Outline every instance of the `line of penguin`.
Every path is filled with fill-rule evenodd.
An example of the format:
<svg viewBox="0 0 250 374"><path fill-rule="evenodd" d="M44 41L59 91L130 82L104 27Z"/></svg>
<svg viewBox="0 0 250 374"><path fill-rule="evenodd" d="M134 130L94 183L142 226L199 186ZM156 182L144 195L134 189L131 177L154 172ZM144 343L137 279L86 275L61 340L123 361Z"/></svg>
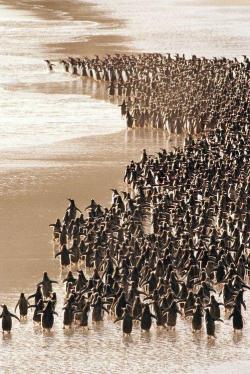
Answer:
<svg viewBox="0 0 250 374"><path fill-rule="evenodd" d="M194 55L189 59L178 54L174 56L158 54L145 54L135 55L108 55L101 58L97 55L93 58L77 58L69 57L60 61L66 72L70 72L74 75L91 78L97 81L107 82L107 96L116 97L120 100L121 114L126 117L127 127L145 127L166 129L169 133L198 133L213 128L228 111L235 116L244 116L249 88L250 62L248 56L243 56L242 62L235 59L228 59L224 57L209 59L204 57L199 58ZM50 61L46 60L49 70L52 71L56 65Z"/></svg>
<svg viewBox="0 0 250 374"><path fill-rule="evenodd" d="M92 323L103 321L105 312L116 322L122 320L122 332L129 335L135 325L139 325L142 331L149 331L153 323L159 328L174 329L184 319L190 320L192 330L197 333L205 328L208 337L215 337L217 323L222 321L222 307L224 311L224 319L232 319L234 332L243 330L245 305L244 294L250 288L248 284L250 265L249 245L250 241L250 169L249 165L250 145L250 111L247 105L244 116L238 116L229 111L224 112L214 129L194 138L190 135L186 137L184 145L169 152L162 148L156 155L148 155L145 149L139 162L131 161L126 168L124 176L126 191L112 190L111 208L104 208L93 199L83 213L71 198L63 218L50 225L53 229L55 257L60 259L61 267L68 273L63 282L66 286L63 313L63 326L88 328L91 314ZM51 280L45 271L42 281L38 283L36 292L27 298L22 293L16 307L20 312L20 318L26 318L29 307L34 309L33 320L49 331L53 326L57 297L51 286L57 281ZM1 314L3 331L10 331L12 316L5 305ZM30 298L34 298L34 305L27 304Z"/></svg>

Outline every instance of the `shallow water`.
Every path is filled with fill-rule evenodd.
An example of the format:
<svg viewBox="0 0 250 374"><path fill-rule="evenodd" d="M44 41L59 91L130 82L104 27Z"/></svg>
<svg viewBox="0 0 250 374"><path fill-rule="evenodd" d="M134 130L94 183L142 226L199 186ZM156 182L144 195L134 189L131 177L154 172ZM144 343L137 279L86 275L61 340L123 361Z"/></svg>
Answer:
<svg viewBox="0 0 250 374"><path fill-rule="evenodd" d="M218 56L239 57L243 54L250 55L250 49L249 45L250 31L249 23L250 15L250 4L248 0L159 0L155 1L149 0L141 0L137 1L129 0L121 0L117 1L107 0L90 0L91 3L97 3L101 10L105 8L107 14L124 19L127 21L121 31L123 35L129 36L132 40L130 44L132 50L137 49L145 52L178 53L186 53L187 56L194 54L207 57Z"/></svg>
<svg viewBox="0 0 250 374"><path fill-rule="evenodd" d="M61 14L62 20L42 20L33 16L30 12L16 11L0 4L0 135L0 150L13 147L28 146L36 144L46 144L61 140L93 135L106 134L118 131L125 127L125 123L121 120L119 111L113 111L113 105L107 102L94 100L89 96L84 94L85 84L69 75L63 73L61 69L57 68L57 72L49 74L46 64L43 60L47 58L49 47L61 43L75 41L84 43L89 35L96 35L107 32L94 21L74 21L66 14ZM36 91L35 87L46 83L46 92L42 89ZM54 54L54 58L59 58L61 52L57 51L58 55ZM55 85L59 87L59 92L55 93Z"/></svg>
<svg viewBox="0 0 250 374"><path fill-rule="evenodd" d="M74 78L63 73L58 67L55 73L49 74L42 60L48 56L56 59L66 52L62 47L67 41L75 55L79 46L91 35L115 34L124 42L121 36L126 34L128 50L194 53L209 56L217 55L236 56L249 53L250 30L248 26L249 20L249 7L247 1L153 1L96 0L99 9L105 8L104 15L127 19L126 26L111 30L94 21L90 22L72 18L67 11L54 10L55 17L49 20L40 18L31 11L46 8L46 1L30 1L30 11L15 10L0 4L0 148L1 152L0 171L0 302L8 305L13 311L20 292L32 293L44 270L61 283L55 287L59 299L53 334L44 334L33 326L30 313L28 322L20 324L15 320L12 335L0 339L0 373L22 373L29 370L34 373L176 373L249 373L250 317L250 299L248 291L245 298L248 309L244 314L246 324L242 334L234 335L230 321L217 325L217 339L209 342L204 333L193 335L188 321L179 318L175 333L153 328L149 334L143 334L136 325L130 338L122 338L120 326L107 319L97 326L90 324L90 330L83 333L78 330L68 332L62 330L62 310L63 290L59 264L54 256L48 224L63 213L67 197L74 197L81 207L86 206L92 196L103 205L110 204L110 187L124 188L121 182L122 173L127 161L132 158L137 159L143 146L153 153L162 146L169 148L181 143L181 138L169 139L164 133L153 131L121 132L119 136L86 138L92 134L109 134L124 128L124 123L113 103L101 100L104 96L104 87ZM62 142L49 147L47 143L86 136L85 141Z"/></svg>

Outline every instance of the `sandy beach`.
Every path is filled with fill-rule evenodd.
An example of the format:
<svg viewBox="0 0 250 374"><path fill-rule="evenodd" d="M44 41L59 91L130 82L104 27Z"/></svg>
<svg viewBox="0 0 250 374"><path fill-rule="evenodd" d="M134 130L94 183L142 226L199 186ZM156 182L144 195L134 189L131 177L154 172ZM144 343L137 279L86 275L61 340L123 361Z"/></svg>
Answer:
<svg viewBox="0 0 250 374"><path fill-rule="evenodd" d="M104 85L72 79L54 82L30 82L10 85L7 89L14 94L19 91L31 94L59 95L84 94L96 100L97 105L107 106L106 122L113 109L119 124L118 129L114 128L112 134L78 137L67 140L25 147L12 147L0 150L0 285L0 300L13 308L20 292L30 293L34 291L33 287L40 279L45 269L53 279L62 280L58 262L54 260L54 253L49 224L55 221L58 215L62 216L67 205L66 198L73 198L83 210L93 198L104 206L109 206L111 199L111 188L126 189L122 181L125 167L130 160L139 160L143 147L150 153L156 153L162 146L168 150L181 145L184 139L180 136L169 136L162 130L126 130L124 121L120 117L116 101L110 102L106 99ZM57 320L55 328L58 339L54 339L54 335L46 337L34 332L31 339L34 349L33 361L30 360L30 349L26 337L32 326L32 322L20 327L15 325L16 330L12 339L0 343L3 352L0 370L5 373L21 373L20 362L24 361L27 369L35 372L60 372L60 366L55 362L55 358L63 365L69 365L72 373L78 372L79 365L91 354L92 359L83 372L105 373L109 371L113 373L124 372L136 373L151 372L187 373L200 372L199 361L204 360L207 364L213 359L215 363L220 362L221 354L217 349L220 339L215 343L205 343L198 338L192 336L187 325L176 333L168 333L168 339L160 332L154 332L149 336L136 336L132 341L124 339L117 348L117 341L121 341L119 329L110 320L107 335L103 335L103 326L97 327L83 335L77 333L73 336L62 331L61 325ZM84 42L77 39L65 42L45 44L41 41L44 56L53 59L70 55L74 56L137 51L145 47L147 41L145 35L137 49L131 33L124 34L123 30L126 26L126 16L122 19L118 17L116 12L111 13L105 3L102 11L99 0L97 6L92 0L88 3L76 1L38 0L0 1L0 5L6 5L11 9L27 12L44 21L57 20L92 21L99 25L98 35L88 35ZM250 326L246 328L243 337L232 341L231 324L226 325L228 336L223 352L226 361L226 351L238 349L237 360L248 352ZM70 345L75 356L66 361L63 350ZM194 343L197 356L185 342L186 335ZM169 51L183 46L183 40L180 36L181 42L174 47L169 39ZM245 39L240 35L242 49L250 41L247 34ZM238 40L228 37L223 45L225 51L229 41L235 44ZM236 5L236 1L221 1L221 6ZM61 286L56 286L57 295L62 298L63 292ZM173 357L180 350L180 359L178 364L174 362ZM240 53L241 49L234 47L227 54ZM155 358L154 346L159 344L159 357ZM145 358L144 366L135 360L140 356ZM219 366L219 372L231 372L228 368ZM207 1L203 5L216 6L216 1ZM82 356L75 357L81 342ZM15 348L12 363L6 361ZM249 2L241 0L237 5L247 6ZM118 363L113 359L111 353L115 350ZM99 349L104 353L100 363ZM156 359L156 366L152 369L151 362ZM246 371L240 371L248 373L249 365L246 361ZM165 357L165 350L169 351L169 357ZM198 2L189 2L191 7ZM36 359L36 368L32 365ZM214 366L212 372L218 372ZM200 40L196 45L199 50ZM215 53L219 46L215 45ZM97 117L103 114L98 112ZM164 356L162 361L160 355Z"/></svg>
<svg viewBox="0 0 250 374"><path fill-rule="evenodd" d="M118 134L85 138L58 143L51 147L44 147L23 150L21 155L12 151L2 154L1 175L1 182L0 194L2 198L1 207L0 235L1 239L1 262L0 266L1 282L1 291L25 289L38 279L41 273L46 269L55 277L58 273L58 265L53 258L52 245L50 241L51 233L48 224L53 222L59 213L62 215L67 204L66 197L75 198L79 205L83 208L87 206L93 197L104 206L109 206L111 199L111 188L125 189L122 180L127 160L133 159L138 160L142 149L146 147L152 154L162 147L173 147L182 142L181 138L169 138L163 133L139 130L129 132L123 131ZM9 279L8 274L10 268L14 275Z"/></svg>

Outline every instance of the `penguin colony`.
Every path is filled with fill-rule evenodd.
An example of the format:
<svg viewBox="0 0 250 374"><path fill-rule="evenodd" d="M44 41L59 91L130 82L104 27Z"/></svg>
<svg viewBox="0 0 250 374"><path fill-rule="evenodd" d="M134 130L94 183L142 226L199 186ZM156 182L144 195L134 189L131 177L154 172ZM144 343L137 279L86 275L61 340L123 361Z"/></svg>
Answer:
<svg viewBox="0 0 250 374"><path fill-rule="evenodd" d="M228 72L224 74L230 94L224 92L228 105L216 106L217 113L212 128L195 139L188 135L183 147L170 152L163 149L154 156L148 155L145 149L139 162L131 161L125 170L124 181L127 185L126 192L113 189L110 208L104 208L93 200L85 210L85 216L71 198L63 218L52 224L56 258L60 259L61 267L69 273L64 280L66 291L63 313L63 325L70 328L74 326L89 327L90 320L94 323L104 320L104 313L109 314L115 322L122 320L122 332L129 335L135 325L139 325L142 331L149 331L153 323L159 328L174 329L184 318L190 321L192 331L198 332L205 328L208 338L215 337L217 322L222 322L222 308L224 319L231 319L234 331L242 331L244 324L244 293L250 288L248 284L250 265L249 247L250 243L250 136L249 90L245 89L250 65L217 60L220 72L216 79L220 79L222 68ZM28 308L34 308L33 321L42 325L43 329L50 330L53 326L57 297L52 288L53 282L45 271L42 281L37 284L36 292L27 298L22 293L15 309L19 309L21 319L27 318ZM12 317L18 318L3 304L2 321L2 331L10 332L12 325ZM191 62L198 66L208 63L205 59L198 62L193 58ZM183 65L183 59L177 58L177 64ZM173 61L167 58L160 57L160 61ZM149 60L154 56L159 59L159 55L148 55ZM31 306L28 300L34 298L34 302ZM129 57L133 62L137 58ZM237 89L233 86L237 80Z"/></svg>
<svg viewBox="0 0 250 374"><path fill-rule="evenodd" d="M193 134L212 128L224 117L230 114L235 118L240 117L247 110L244 106L249 90L249 83L250 61L245 55L242 62L235 59L218 58L208 59L204 57L199 58L194 55L189 59L178 54L173 57L169 54L165 56L161 54L118 55L112 56L108 55L102 59L97 56L93 58L70 58L59 61L66 71L84 77L88 77L100 81L107 82L107 95L120 99L121 114L126 117L127 127L147 127L164 129L170 133L176 133L187 132ZM49 71L53 70L53 64L47 60Z"/></svg>

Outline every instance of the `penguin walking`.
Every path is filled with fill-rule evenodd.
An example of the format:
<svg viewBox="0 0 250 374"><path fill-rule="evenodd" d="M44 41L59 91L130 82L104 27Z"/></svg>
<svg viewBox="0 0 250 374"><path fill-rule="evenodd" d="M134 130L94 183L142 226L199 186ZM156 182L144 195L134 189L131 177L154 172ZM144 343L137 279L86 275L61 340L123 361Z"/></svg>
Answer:
<svg viewBox="0 0 250 374"><path fill-rule="evenodd" d="M41 322L42 327L45 332L45 330L49 331L52 329L54 322L54 315L57 315L58 317L58 313L54 311L52 302L49 299L46 306L40 313L42 315Z"/></svg>
<svg viewBox="0 0 250 374"><path fill-rule="evenodd" d="M59 255L61 260L60 260L62 268L69 266L71 262L70 255L72 252L68 250L66 245L65 243L62 247L61 251L56 254L55 257L56 259Z"/></svg>
<svg viewBox="0 0 250 374"><path fill-rule="evenodd" d="M209 309L207 307L205 310L205 316L206 330L208 338L214 337L215 338L216 338L215 333L215 320L210 313ZM220 319L217 319L217 321L224 322Z"/></svg>
<svg viewBox="0 0 250 374"><path fill-rule="evenodd" d="M133 327L133 317L129 311L128 307L126 307L124 311L124 313L122 317L118 318L114 321L114 323L119 322L117 321L122 320L122 327L123 335L130 335L132 331Z"/></svg>
<svg viewBox="0 0 250 374"><path fill-rule="evenodd" d="M19 306L20 320L25 319L27 319L27 316L29 303L24 294L25 293L21 293L18 301L15 308L15 313L17 309Z"/></svg>
<svg viewBox="0 0 250 374"><path fill-rule="evenodd" d="M151 327L152 323L152 318L156 319L156 318L150 311L149 306L150 305L146 304L143 309L142 314L140 320L141 323L140 324L141 330L145 331L149 331Z"/></svg>
<svg viewBox="0 0 250 374"><path fill-rule="evenodd" d="M51 63L50 60L43 60L45 61L50 72L54 71L53 70L53 66L54 68L55 64Z"/></svg>
<svg viewBox="0 0 250 374"><path fill-rule="evenodd" d="M243 319L240 308L236 305L235 304L233 311L229 317L230 320L233 316L233 324L234 332L239 331L241 331L243 328Z"/></svg>
<svg viewBox="0 0 250 374"><path fill-rule="evenodd" d="M20 319L15 315L10 312L5 304L3 305L2 306L3 310L0 316L1 319L2 317L2 329L3 335L6 331L9 335L10 334L12 327L12 317L17 319L20 323Z"/></svg>
<svg viewBox="0 0 250 374"><path fill-rule="evenodd" d="M122 104L119 105L119 106L121 109L121 115L124 116L126 115L127 109L126 103L124 99L122 103Z"/></svg>
<svg viewBox="0 0 250 374"><path fill-rule="evenodd" d="M48 276L47 272L44 272L43 276L43 280L36 286L38 286L42 285L42 289L43 295L45 298L48 298L52 292L52 284L54 283L58 283L57 281L51 280Z"/></svg>

